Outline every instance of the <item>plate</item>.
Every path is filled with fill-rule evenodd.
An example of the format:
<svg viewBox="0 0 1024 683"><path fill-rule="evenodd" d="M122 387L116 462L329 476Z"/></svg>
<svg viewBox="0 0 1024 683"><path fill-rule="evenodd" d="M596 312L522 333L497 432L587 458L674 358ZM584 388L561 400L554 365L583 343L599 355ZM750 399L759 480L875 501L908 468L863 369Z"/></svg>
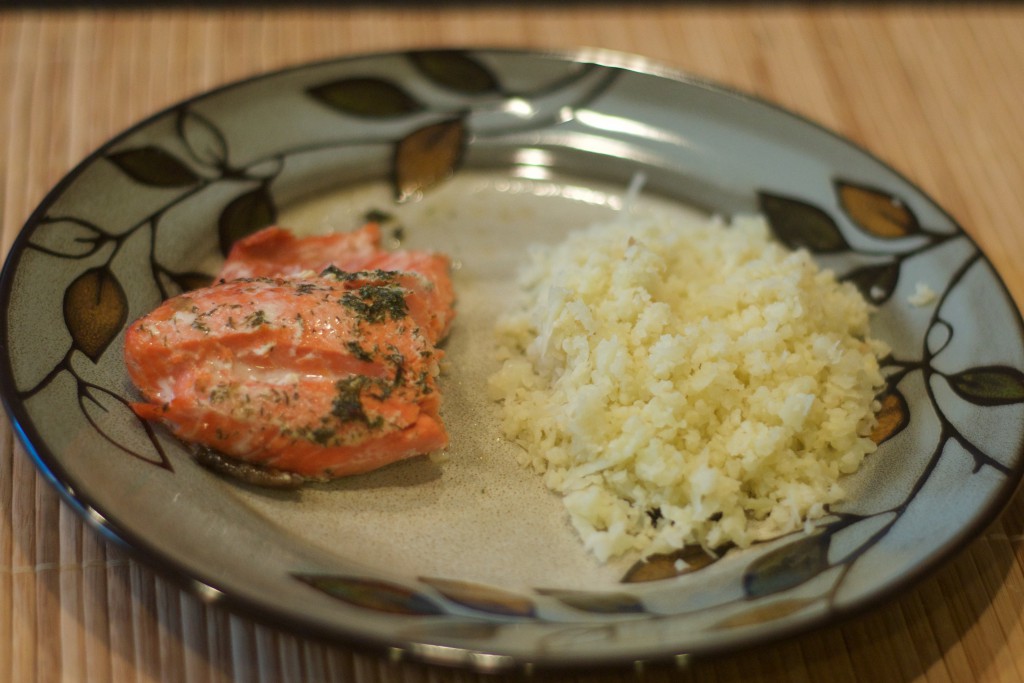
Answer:
<svg viewBox="0 0 1024 683"><path fill-rule="evenodd" d="M1024 406L1022 318L985 256L950 216L906 179L849 141L776 107L626 55L590 51L563 54L492 50L446 50L367 55L305 65L236 83L177 104L126 131L89 156L52 190L18 235L2 275L2 394L16 430L40 470L91 525L212 601L295 632L370 647L391 656L491 671L674 660L743 648L820 626L888 599L959 550L1002 510L1021 480ZM874 454L848 484L852 496L809 531L710 557L700 552L601 565L583 551L558 500L515 462L515 450L500 437L498 407L486 400L486 378L496 368L492 327L530 242L556 242L572 230L623 211L629 209L731 214L761 211L781 243L809 250L820 263L856 285L877 308L872 331L891 345ZM418 458L373 473L291 492L267 492L228 481L197 465L166 431L136 419L122 358L124 327L166 297L207 282L231 242L275 221L309 233L354 228L371 212L384 219L389 244L443 250L453 257L459 302L442 383L452 445L442 457ZM634 202L628 188L639 180L643 188Z"/></svg>

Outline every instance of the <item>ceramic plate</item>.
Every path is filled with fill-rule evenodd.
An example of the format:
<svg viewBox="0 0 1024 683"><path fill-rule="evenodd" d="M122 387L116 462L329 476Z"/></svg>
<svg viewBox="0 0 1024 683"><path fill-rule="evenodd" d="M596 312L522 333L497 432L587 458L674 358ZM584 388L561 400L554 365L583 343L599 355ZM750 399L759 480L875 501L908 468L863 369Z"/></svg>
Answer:
<svg viewBox="0 0 1024 683"><path fill-rule="evenodd" d="M949 215L900 175L840 137L772 106L662 69L638 58L595 52L560 54L468 50L380 54L312 64L236 83L174 106L121 134L80 164L50 193L17 238L2 276L3 395L15 428L43 473L93 526L185 582L200 595L293 631L374 647L391 655L486 670L662 661L745 647L816 627L888 598L965 545L1007 503L1021 476L1024 358L1019 314L987 259ZM535 475L520 468L498 428L499 407L487 401L485 380L495 368L493 327L530 242L549 242L622 210L629 184L644 180L635 211L762 212L781 243L806 249L878 306L872 330L892 347L876 440L881 447L848 483L851 498L807 532L712 557L688 549L675 556L599 564L582 549L561 505ZM233 240L275 221L308 233L355 228L370 212L382 217L389 244L442 250L453 257L459 302L442 383L452 446L441 457L413 459L370 474L288 492L269 492L225 480L198 465L166 431L136 419L122 358L124 326L169 296L206 283Z"/></svg>

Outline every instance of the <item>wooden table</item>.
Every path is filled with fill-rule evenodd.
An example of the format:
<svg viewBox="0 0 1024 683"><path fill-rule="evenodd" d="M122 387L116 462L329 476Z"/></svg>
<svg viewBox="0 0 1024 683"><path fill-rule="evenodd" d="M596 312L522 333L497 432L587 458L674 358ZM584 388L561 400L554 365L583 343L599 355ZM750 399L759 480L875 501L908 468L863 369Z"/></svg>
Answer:
<svg viewBox="0 0 1024 683"><path fill-rule="evenodd" d="M237 78L304 61L359 52L442 46L599 47L637 53L779 103L838 131L874 152L923 187L959 220L990 256L1018 303L1024 299L1024 134L1020 113L1024 98L1024 7L926 4L822 7L619 3L558 5L469 3L438 9L427 3L396 6L371 4L287 10L11 11L0 13L0 214L4 251L48 189L85 155L129 124L182 98ZM0 681L357 681L446 682L484 679L474 673L394 663L338 646L311 642L206 605L167 582L85 527L35 470L4 419L0 460ZM1024 679L1024 501L1019 496L997 523L944 567L897 600L845 623L764 649L691 664L686 671L652 669L645 680L952 681L1014 681ZM628 670L580 674L537 674L539 680L622 681L636 677Z"/></svg>

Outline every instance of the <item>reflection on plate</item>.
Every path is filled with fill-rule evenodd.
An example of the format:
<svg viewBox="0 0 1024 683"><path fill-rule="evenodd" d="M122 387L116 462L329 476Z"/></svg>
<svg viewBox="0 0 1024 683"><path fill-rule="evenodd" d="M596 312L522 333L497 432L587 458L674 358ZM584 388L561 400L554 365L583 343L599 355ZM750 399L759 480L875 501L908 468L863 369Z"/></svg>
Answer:
<svg viewBox="0 0 1024 683"><path fill-rule="evenodd" d="M559 55L506 51L449 51L372 55L309 65L241 82L184 102L130 129L88 158L53 190L20 233L3 274L3 395L16 428L38 465L88 521L211 598L290 629L374 647L401 656L490 670L531 666L627 663L730 650L812 628L887 598L957 551L1000 511L1020 480L1024 383L1020 317L987 260L948 215L898 174L838 137L774 107L666 71L638 59L604 53ZM675 556L600 566L582 551L557 500L515 462L513 447L499 439L497 408L486 400L485 379L493 370L491 326L528 242L551 241L620 210L627 185L640 172L646 181L636 211L764 212L781 242L809 250L878 305L873 331L893 347L877 440L881 449L850 482L851 498L811 531L715 557L689 549ZM124 326L163 298L206 283L232 241L276 220L307 232L353 228L368 211L384 212L389 236L397 245L442 249L455 258L460 315L447 348L450 368L443 379L452 446L442 459L419 458L375 473L289 493L268 493L225 481L193 463L183 446L133 415L121 354Z"/></svg>

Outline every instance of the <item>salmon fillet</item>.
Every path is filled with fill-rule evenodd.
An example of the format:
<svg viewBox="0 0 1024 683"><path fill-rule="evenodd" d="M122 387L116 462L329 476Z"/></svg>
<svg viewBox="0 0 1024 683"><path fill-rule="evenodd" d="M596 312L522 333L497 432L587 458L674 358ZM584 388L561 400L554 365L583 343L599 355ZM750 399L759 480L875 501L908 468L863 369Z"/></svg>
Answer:
<svg viewBox="0 0 1024 683"><path fill-rule="evenodd" d="M141 418L162 422L180 439L269 472L290 472L305 480L322 480L369 471L402 459L443 449L449 440L440 415L441 400L437 382L442 351L436 345L451 324L453 294L446 270L427 274L403 266L439 263L416 252L383 252L371 228L352 233L300 240L275 227L232 254L221 275L242 273L248 257L253 259L249 275L176 296L131 325L126 332L125 355L129 376L144 398L132 407ZM348 272L332 263L318 275L299 261L314 256L306 265L320 265L325 253L351 268L363 263L373 268ZM275 258L284 264L274 277L252 275L274 269ZM271 243L285 248L266 250Z"/></svg>
<svg viewBox="0 0 1024 683"><path fill-rule="evenodd" d="M288 277L312 270L318 273L330 266L349 272L364 270L362 263L382 253L380 228L378 223L368 222L356 231L298 238L291 231L279 226L270 226L237 241L233 245L217 277L227 281L243 278L266 277Z"/></svg>

